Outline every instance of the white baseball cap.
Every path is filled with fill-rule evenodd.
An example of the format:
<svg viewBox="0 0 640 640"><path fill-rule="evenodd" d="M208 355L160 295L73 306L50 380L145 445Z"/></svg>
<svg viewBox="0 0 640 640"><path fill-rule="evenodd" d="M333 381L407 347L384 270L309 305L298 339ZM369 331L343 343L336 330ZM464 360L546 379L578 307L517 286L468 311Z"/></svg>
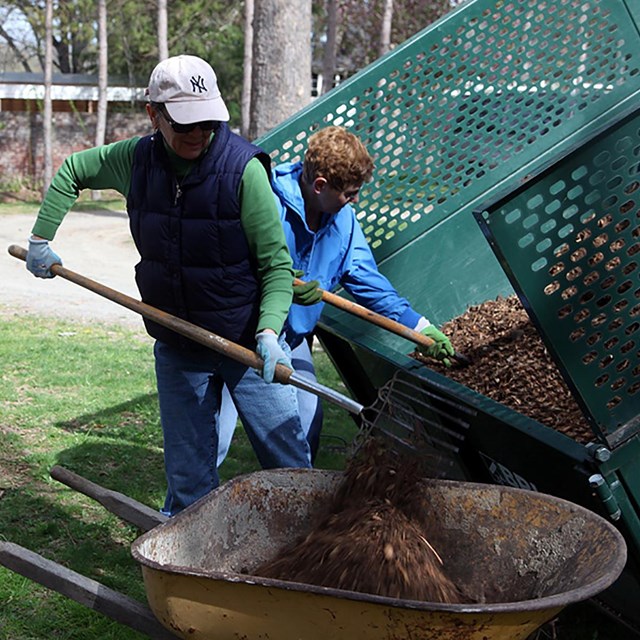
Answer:
<svg viewBox="0 0 640 640"><path fill-rule="evenodd" d="M169 116L178 123L185 124L211 120L220 121L229 121L229 113L218 88L216 75L212 67L205 61L197 56L187 55L179 55L162 60L152 71L147 92L150 101L164 104Z"/></svg>

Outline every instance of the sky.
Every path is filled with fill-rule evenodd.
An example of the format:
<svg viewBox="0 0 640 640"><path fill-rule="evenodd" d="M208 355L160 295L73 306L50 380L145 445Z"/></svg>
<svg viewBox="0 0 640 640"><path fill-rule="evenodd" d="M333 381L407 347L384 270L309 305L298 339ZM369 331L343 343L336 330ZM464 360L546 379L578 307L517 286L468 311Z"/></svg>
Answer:
<svg viewBox="0 0 640 640"><path fill-rule="evenodd" d="M32 31L22 12L15 8L6 6L0 8L0 23L5 31L11 36L17 40L23 41L28 38L32 40Z"/></svg>

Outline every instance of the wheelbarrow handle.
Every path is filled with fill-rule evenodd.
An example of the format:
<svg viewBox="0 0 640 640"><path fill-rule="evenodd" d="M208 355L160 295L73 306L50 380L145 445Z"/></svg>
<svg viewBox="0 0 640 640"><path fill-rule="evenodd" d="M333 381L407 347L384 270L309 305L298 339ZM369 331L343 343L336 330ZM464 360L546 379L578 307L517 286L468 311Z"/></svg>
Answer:
<svg viewBox="0 0 640 640"><path fill-rule="evenodd" d="M67 568L19 545L0 540L0 564L15 573L40 584L45 587L67 597L128 627L155 640L175 640L179 637L174 635L159 622L147 604L142 603L119 592L115 591L96 581Z"/></svg>
<svg viewBox="0 0 640 640"><path fill-rule="evenodd" d="M106 286L64 267L60 264L53 264L50 269L52 273L98 294L131 310L190 339L249 367L261 371L263 366L263 361L255 352L191 323ZM301 388L329 401L358 416L365 409L362 405L330 388L302 376L282 364L276 364L274 379L279 383L288 384ZM18 245L10 245L7 252L14 257L26 261L27 251Z"/></svg>
<svg viewBox="0 0 640 640"><path fill-rule="evenodd" d="M409 328L398 322L368 309L360 304L351 301L318 287L318 289L322 294L322 300L331 305L352 314L400 336L420 346L430 347L436 343L433 339L419 332ZM456 352L453 357L460 364L466 365L470 362L468 358ZM294 285L303 285L307 283L298 278L294 278Z"/></svg>
<svg viewBox="0 0 640 640"><path fill-rule="evenodd" d="M55 465L50 471L50 476L54 479L79 492L95 500L102 505L109 511L129 523L146 532L154 527L167 521L168 517L157 511L121 493L103 487L59 465Z"/></svg>

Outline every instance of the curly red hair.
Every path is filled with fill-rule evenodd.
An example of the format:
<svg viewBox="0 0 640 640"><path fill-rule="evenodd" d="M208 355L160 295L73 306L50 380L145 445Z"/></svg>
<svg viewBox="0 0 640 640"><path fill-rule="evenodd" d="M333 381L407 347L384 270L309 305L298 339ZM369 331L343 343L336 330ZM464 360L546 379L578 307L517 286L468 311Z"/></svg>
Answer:
<svg viewBox="0 0 640 640"><path fill-rule="evenodd" d="M370 180L373 172L374 163L365 146L356 135L339 126L330 126L320 130L311 136L308 141L308 147L304 157L303 170L303 177L306 182L311 183L318 177L324 177L333 188L342 191L350 187L359 187L366 181Z"/></svg>

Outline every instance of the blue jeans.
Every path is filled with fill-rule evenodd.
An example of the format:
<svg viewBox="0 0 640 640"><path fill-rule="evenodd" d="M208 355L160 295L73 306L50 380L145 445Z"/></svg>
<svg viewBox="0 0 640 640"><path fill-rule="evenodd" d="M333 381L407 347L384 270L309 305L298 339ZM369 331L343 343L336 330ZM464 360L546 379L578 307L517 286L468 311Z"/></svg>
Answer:
<svg viewBox="0 0 640 640"><path fill-rule="evenodd" d="M240 415L259 462L263 468L310 467L310 450L300 423L295 391L293 387L277 383L267 384L258 373L234 360L208 349L189 351L178 349L157 340L154 349L160 415L163 432L165 469L168 487L163 513L174 515L219 485L217 465L219 412L223 385L227 387ZM288 353L287 345L282 338L281 343Z"/></svg>
<svg viewBox="0 0 640 640"><path fill-rule="evenodd" d="M323 419L323 409L321 400L314 394L300 389L296 389L297 402L303 431L306 435L311 451L311 460L314 461L318 450ZM225 384L222 394L222 400L219 419L219 436L217 461L218 467L222 464L228 452L236 425L238 417L238 413L232 397ZM293 370L312 380L317 381L310 348L306 339L291 352Z"/></svg>

